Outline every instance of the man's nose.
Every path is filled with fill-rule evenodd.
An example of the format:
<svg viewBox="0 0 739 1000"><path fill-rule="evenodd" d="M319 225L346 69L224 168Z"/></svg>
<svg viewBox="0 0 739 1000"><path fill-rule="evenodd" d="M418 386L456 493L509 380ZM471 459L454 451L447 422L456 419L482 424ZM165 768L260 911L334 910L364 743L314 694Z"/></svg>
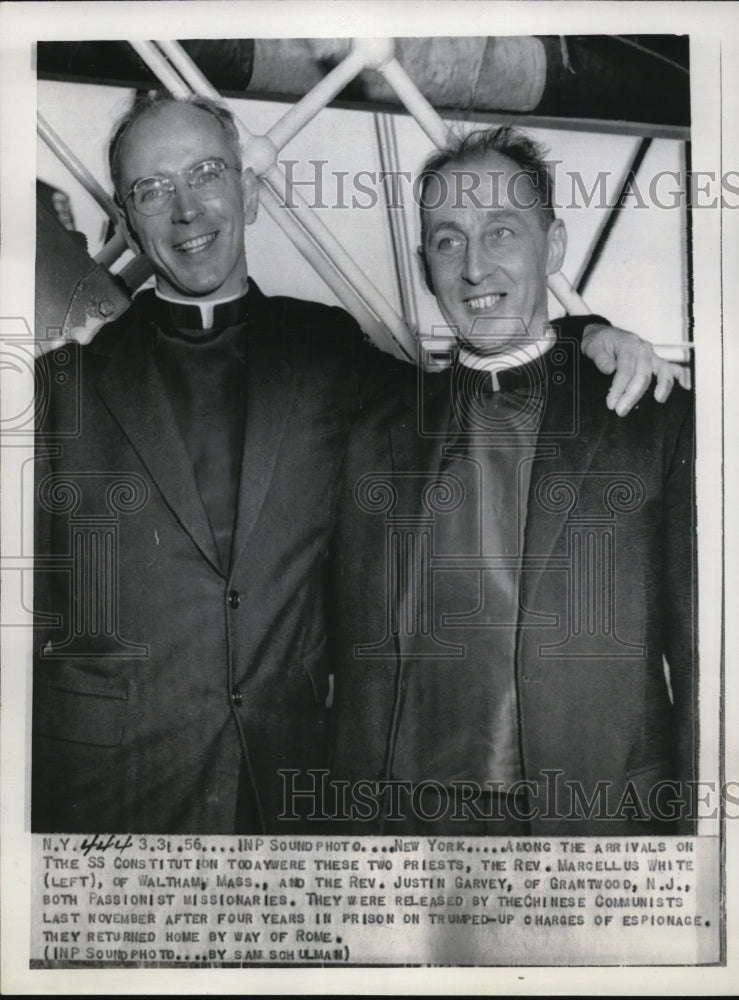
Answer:
<svg viewBox="0 0 739 1000"><path fill-rule="evenodd" d="M190 222L199 215L202 210L202 204L185 180L180 179L175 182L175 188L172 207L172 222Z"/></svg>
<svg viewBox="0 0 739 1000"><path fill-rule="evenodd" d="M478 242L470 240L467 244L464 261L462 276L465 281L474 285L479 284L489 273L491 269L491 264L484 250Z"/></svg>

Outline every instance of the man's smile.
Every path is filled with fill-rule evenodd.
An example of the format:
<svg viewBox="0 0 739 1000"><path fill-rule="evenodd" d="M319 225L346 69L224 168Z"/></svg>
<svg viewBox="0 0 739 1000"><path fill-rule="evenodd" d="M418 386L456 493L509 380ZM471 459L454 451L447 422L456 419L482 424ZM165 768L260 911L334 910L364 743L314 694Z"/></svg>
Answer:
<svg viewBox="0 0 739 1000"><path fill-rule="evenodd" d="M475 313L484 311L492 308L504 297L506 293L494 293L467 299L465 301L465 305L468 311Z"/></svg>
<svg viewBox="0 0 739 1000"><path fill-rule="evenodd" d="M213 232L192 238L175 245L174 248L177 252L190 255L199 253L208 248L214 242L218 235L218 231Z"/></svg>

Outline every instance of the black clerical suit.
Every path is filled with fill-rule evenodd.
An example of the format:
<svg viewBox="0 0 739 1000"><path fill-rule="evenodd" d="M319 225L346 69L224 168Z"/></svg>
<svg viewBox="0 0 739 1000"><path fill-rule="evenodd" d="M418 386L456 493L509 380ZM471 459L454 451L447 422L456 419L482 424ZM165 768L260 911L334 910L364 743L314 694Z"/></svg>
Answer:
<svg viewBox="0 0 739 1000"><path fill-rule="evenodd" d="M200 314L141 293L125 316L102 330L87 347L72 344L43 358L39 367L39 428L36 469L37 498L32 829L38 831L121 831L222 833L279 829L282 806L281 768L307 768L325 764L325 723L330 689L322 573L348 427L387 357L369 346L344 310L286 298L265 298L253 282L244 301L216 306L212 329L198 330Z"/></svg>
<svg viewBox="0 0 739 1000"><path fill-rule="evenodd" d="M336 743L331 777L364 791L353 815L358 832L532 833L556 836L662 832L692 829L688 817L672 825L695 771L697 748L695 592L691 395L678 388L662 407L647 394L626 418L618 418L602 405L609 383L563 338L539 360L501 376L497 393L489 375L457 366L444 374L420 374L418 382L374 405L356 426L349 443L337 538L337 636ZM407 782L410 790L391 797L376 782ZM378 794L375 811L366 805L370 787ZM351 814L351 793L342 812Z"/></svg>

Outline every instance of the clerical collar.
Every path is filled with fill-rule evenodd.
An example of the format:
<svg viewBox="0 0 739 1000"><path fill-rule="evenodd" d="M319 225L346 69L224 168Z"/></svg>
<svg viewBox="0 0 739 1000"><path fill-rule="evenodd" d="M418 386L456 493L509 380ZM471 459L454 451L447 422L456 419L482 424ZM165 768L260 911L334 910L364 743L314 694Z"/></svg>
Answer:
<svg viewBox="0 0 739 1000"><path fill-rule="evenodd" d="M224 328L243 322L247 316L248 292L227 298L205 302L185 302L174 300L155 290L155 307L158 319L169 326L179 329L210 331Z"/></svg>
<svg viewBox="0 0 739 1000"><path fill-rule="evenodd" d="M457 358L458 364L470 369L489 372L493 391L497 391L529 384L533 381L540 381L543 366L534 364L550 350L557 338L554 329L550 326L545 326L543 338L505 353L493 355L478 355L461 345Z"/></svg>

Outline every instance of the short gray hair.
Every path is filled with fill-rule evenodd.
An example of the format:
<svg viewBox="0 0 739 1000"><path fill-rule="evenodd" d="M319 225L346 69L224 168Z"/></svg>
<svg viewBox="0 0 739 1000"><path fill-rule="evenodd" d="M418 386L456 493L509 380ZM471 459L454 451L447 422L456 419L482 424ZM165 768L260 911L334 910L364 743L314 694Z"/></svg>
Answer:
<svg viewBox="0 0 739 1000"><path fill-rule="evenodd" d="M461 138L452 139L446 147L433 153L424 164L419 179L421 225L422 243L425 236L429 181L450 165L460 167L475 160L483 160L492 152L506 157L516 164L522 174L529 178L534 189L543 224L546 229L555 221L554 204L554 181L545 157L545 149L523 132L509 126L476 130Z"/></svg>

